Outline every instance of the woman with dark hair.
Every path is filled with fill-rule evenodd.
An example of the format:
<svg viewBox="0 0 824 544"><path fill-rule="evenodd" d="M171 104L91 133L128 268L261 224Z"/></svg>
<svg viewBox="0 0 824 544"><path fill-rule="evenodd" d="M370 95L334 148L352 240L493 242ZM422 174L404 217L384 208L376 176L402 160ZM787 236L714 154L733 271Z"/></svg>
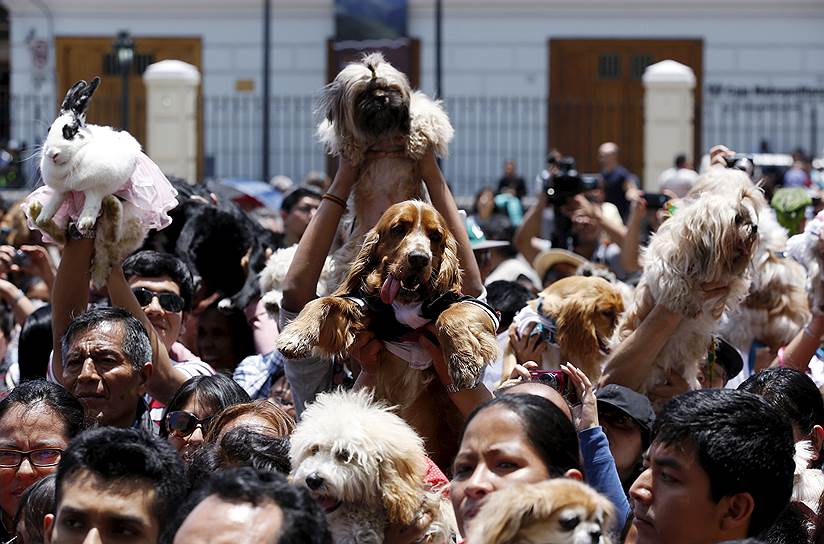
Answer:
<svg viewBox="0 0 824 544"><path fill-rule="evenodd" d="M253 332L243 311L236 309L232 309L227 312L219 309L216 305L211 305L199 316L197 331L197 343L198 355L216 370L231 374L240 361L247 357L256 353Z"/></svg>
<svg viewBox="0 0 824 544"><path fill-rule="evenodd" d="M759 395L780 412L791 422L796 449L796 473L792 501L802 503L814 514L821 514L819 503L822 497L820 490L824 487L824 474L820 471L824 461L824 399L812 379L804 373L792 368L781 367L767 369L751 376L740 385L738 389ZM806 471L798 464L806 461Z"/></svg>
<svg viewBox="0 0 824 544"><path fill-rule="evenodd" d="M468 416L460 440L460 448L454 462L450 496L461 533L465 535L468 524L478 512L487 495L516 483L535 483L552 478L565 477L582 480L582 470L579 458L579 444L576 429L562 410L544 398L533 395L503 395L490 400L479 406Z"/></svg>
<svg viewBox="0 0 824 544"><path fill-rule="evenodd" d="M160 426L160 435L168 439L185 461L190 461L193 453L201 447L214 415L231 405L245 403L250 401L248 394L235 382L227 376L220 374L209 376L196 376L186 381L175 393L165 409Z"/></svg>
<svg viewBox="0 0 824 544"><path fill-rule="evenodd" d="M84 429L84 413L81 403L62 387L42 380L33 380L16 387L0 404L0 520L7 535L14 530L12 523L24 491L41 478L54 472L69 441Z"/></svg>
<svg viewBox="0 0 824 544"><path fill-rule="evenodd" d="M804 373L790 368L769 368L751 376L738 387L738 389L759 395L785 415L792 423L795 441L809 440L813 450L813 458L810 464L810 468L820 468L824 462L822 451L824 444L824 399L812 379Z"/></svg>
<svg viewBox="0 0 824 544"><path fill-rule="evenodd" d="M55 506L55 484L56 476L54 473L42 478L27 489L25 493L21 496L20 505L14 521L17 539L14 544L36 544L44 542L44 517L49 514L54 514Z"/></svg>
<svg viewBox="0 0 824 544"><path fill-rule="evenodd" d="M46 377L52 346L52 329L51 306L47 305L39 308L30 314L22 326L18 342L18 362L21 382Z"/></svg>

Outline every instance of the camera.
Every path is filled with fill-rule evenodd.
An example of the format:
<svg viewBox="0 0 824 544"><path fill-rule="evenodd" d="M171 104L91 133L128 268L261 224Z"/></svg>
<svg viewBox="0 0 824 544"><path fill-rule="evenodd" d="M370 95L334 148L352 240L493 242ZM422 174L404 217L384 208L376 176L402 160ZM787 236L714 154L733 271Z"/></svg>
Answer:
<svg viewBox="0 0 824 544"><path fill-rule="evenodd" d="M566 392L567 382L567 376L560 370L530 370L530 376L532 379L548 385L562 393Z"/></svg>
<svg viewBox="0 0 824 544"><path fill-rule="evenodd" d="M569 200L575 196L598 187L598 179L592 176L581 176L576 169L576 162L574 158L568 156L562 158L557 161L557 165L558 173L546 179L544 189L548 196L549 202L556 206L563 206Z"/></svg>
<svg viewBox="0 0 824 544"><path fill-rule="evenodd" d="M12 259L12 263L17 265L22 268L24 268L30 264L31 259L29 255L22 250L18 249L15 253L14 257Z"/></svg>
<svg viewBox="0 0 824 544"><path fill-rule="evenodd" d="M753 157L747 154L735 154L731 156L724 156L725 164L727 168L740 170L750 176L751 178L755 167Z"/></svg>

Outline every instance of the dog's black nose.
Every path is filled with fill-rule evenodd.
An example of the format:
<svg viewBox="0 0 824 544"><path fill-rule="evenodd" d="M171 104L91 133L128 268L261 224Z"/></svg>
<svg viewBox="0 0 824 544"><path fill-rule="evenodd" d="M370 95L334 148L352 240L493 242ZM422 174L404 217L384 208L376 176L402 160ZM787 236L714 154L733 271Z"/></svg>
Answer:
<svg viewBox="0 0 824 544"><path fill-rule="evenodd" d="M312 490L316 490L323 486L325 480L321 476L316 473L312 473L306 477L305 480L307 487Z"/></svg>
<svg viewBox="0 0 824 544"><path fill-rule="evenodd" d="M423 252L417 251L413 251L408 254L407 258L410 265L415 268L421 268L429 264L430 259L429 255Z"/></svg>
<svg viewBox="0 0 824 544"><path fill-rule="evenodd" d="M594 531L590 531L590 535L592 544L599 544L601 538L602 532L599 530L592 530Z"/></svg>

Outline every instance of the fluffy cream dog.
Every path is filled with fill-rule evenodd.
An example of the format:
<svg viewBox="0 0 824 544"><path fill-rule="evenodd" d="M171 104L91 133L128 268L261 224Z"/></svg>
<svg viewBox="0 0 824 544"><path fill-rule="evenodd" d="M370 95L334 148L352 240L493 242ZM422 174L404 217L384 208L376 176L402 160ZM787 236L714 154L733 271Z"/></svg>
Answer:
<svg viewBox="0 0 824 544"><path fill-rule="evenodd" d="M472 544L610 544L605 535L614 517L614 508L610 502L585 484L570 479L559 478L539 483L514 485L491 494L469 527L466 541Z"/></svg>
<svg viewBox="0 0 824 544"><path fill-rule="evenodd" d="M642 255L644 273L637 288L633 304L623 316L613 339L616 344L625 339L637 328L657 303L661 303L684 318L659 354L654 367L641 388L644 393L654 386L664 382L669 371L676 370L694 390L698 387L698 364L706 355L712 332L725 307L734 307L744 299L750 288L750 265L757 246L759 213L764 201L759 189L752 187L740 187L735 190L702 193L694 201L684 201L671 218L664 222ZM701 296L705 285L728 285L728 290L720 299L706 300Z"/></svg>
<svg viewBox="0 0 824 544"><path fill-rule="evenodd" d="M442 543L451 541L455 524L449 513L450 506L441 495L426 489L424 480L426 464L423 442L413 429L385 405L376 403L365 389L358 392L342 392L321 394L303 413L301 420L291 438L292 483L307 487L326 513L336 544L349 543L367 544L383 542L384 530L388 524L411 524L422 515L433 519L423 542Z"/></svg>
<svg viewBox="0 0 824 544"><path fill-rule="evenodd" d="M753 341L757 340L776 350L791 341L809 319L810 315L805 288L805 270L797 261L783 255L788 243L787 232L777 221L772 211L764 200L759 202L758 243L753 260L750 290L745 300L739 305L725 311L718 325L717 332L739 350L747 352ZM690 197L694 198L705 192L714 193L736 191L755 187L744 173L734 169L712 168L690 192ZM760 198L756 192L755 198L758 202Z"/></svg>
<svg viewBox="0 0 824 544"><path fill-rule="evenodd" d="M360 178L353 191L355 227L349 239L355 243L376 224L382 213L393 204L406 200L423 198L424 191L417 163L431 147L439 157L445 157L454 132L440 101L435 101L418 91L413 92L406 75L396 69L378 53L363 56L362 61L348 64L324 90L317 110L324 118L316 131L328 154L335 156L341 155L356 165L363 164L368 151L375 150L396 152L404 156L378 158L367 161L361 169ZM353 248L349 248L348 257L353 256Z"/></svg>

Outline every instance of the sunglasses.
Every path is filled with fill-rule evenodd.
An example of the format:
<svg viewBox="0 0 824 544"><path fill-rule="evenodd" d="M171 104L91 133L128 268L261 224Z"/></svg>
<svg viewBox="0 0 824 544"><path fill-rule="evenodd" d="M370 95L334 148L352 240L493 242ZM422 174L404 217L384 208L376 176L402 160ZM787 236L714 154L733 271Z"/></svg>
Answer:
<svg viewBox="0 0 824 544"><path fill-rule="evenodd" d="M55 448L44 448L42 449L24 451L5 449L0 450L0 467L7 468L18 468L26 457L29 460L30 464L36 467L50 467L58 464L62 455L62 450Z"/></svg>
<svg viewBox="0 0 824 544"><path fill-rule="evenodd" d="M152 291L142 287L132 288L132 291L139 304L143 307L150 305L155 296L158 298L161 307L165 310L171 312L182 312L184 305L184 301L179 295L172 293L161 293Z"/></svg>
<svg viewBox="0 0 824 544"><path fill-rule="evenodd" d="M208 432L208 428L214 416L211 416L201 419L186 411L175 411L167 414L166 421L169 433L181 437L186 437L192 434L197 427L200 427L204 435Z"/></svg>

